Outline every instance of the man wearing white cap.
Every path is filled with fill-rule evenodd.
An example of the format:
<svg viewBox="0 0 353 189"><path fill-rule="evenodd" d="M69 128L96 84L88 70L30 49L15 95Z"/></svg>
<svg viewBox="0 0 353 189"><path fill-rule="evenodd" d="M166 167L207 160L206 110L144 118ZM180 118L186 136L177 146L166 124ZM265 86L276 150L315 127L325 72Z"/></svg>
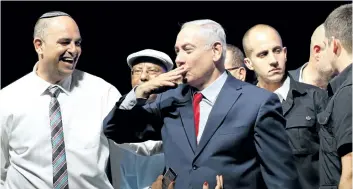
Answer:
<svg viewBox="0 0 353 189"><path fill-rule="evenodd" d="M164 156L162 153L162 141L155 141L151 140L140 143L133 143L117 144L110 140L110 158L112 179L114 188L127 189L139 189L148 188L162 172L164 167ZM131 69L131 85L134 87L148 81L153 78L172 69L173 67L173 63L170 57L166 54L162 52L150 49L147 49L130 54L127 58L128 65ZM149 100L151 100L157 96L150 96ZM121 99L122 101L125 97L124 95ZM152 156L150 157L143 157L145 156Z"/></svg>

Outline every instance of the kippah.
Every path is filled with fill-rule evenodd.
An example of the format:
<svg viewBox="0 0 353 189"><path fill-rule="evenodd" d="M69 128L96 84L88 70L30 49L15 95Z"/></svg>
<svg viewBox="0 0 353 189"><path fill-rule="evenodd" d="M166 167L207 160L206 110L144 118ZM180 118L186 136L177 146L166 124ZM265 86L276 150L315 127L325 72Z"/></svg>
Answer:
<svg viewBox="0 0 353 189"><path fill-rule="evenodd" d="M38 19L49 18L61 16L67 16L71 17L70 15L64 12L58 11L53 11L45 13Z"/></svg>

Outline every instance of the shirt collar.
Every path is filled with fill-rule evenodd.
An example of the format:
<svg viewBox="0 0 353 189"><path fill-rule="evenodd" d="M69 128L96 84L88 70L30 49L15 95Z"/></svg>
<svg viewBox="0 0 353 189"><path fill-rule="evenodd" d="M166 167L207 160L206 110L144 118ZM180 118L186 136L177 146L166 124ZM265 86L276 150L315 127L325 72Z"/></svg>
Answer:
<svg viewBox="0 0 353 189"><path fill-rule="evenodd" d="M352 64L348 65L343 71L330 81L328 87L329 92L331 92L333 94L339 89L341 85L347 81L348 82L350 82L347 84L351 84L352 82Z"/></svg>
<svg viewBox="0 0 353 189"><path fill-rule="evenodd" d="M303 71L303 69L307 66L308 62L306 63L305 64L301 66L299 74L299 82L304 82L303 79L303 75L302 77Z"/></svg>
<svg viewBox="0 0 353 189"><path fill-rule="evenodd" d="M285 81L284 82L281 87L274 91L275 95L276 93L280 99L281 102L287 98L289 90L290 90L290 78L291 77L287 76Z"/></svg>
<svg viewBox="0 0 353 189"><path fill-rule="evenodd" d="M201 91L203 97L210 101L213 105L214 104L217 98L217 97L221 90L224 84L225 83L228 76L227 72L225 70L213 83Z"/></svg>
<svg viewBox="0 0 353 189"><path fill-rule="evenodd" d="M37 75L36 70L37 72L38 61L34 66L31 74L33 79L33 84L35 85L34 90L37 91L38 91L39 95L43 95L43 93L48 92L47 90L49 86L53 85L52 84L46 81ZM54 86L58 86L65 94L69 95L69 93L71 85L72 75L70 75L70 76L64 79L63 80L56 84L54 84Z"/></svg>

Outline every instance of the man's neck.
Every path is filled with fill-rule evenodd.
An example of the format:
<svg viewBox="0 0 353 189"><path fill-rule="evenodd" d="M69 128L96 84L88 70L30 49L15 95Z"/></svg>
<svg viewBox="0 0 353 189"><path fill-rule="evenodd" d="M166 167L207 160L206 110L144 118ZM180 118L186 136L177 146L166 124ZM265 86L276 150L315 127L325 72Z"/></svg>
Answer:
<svg viewBox="0 0 353 189"><path fill-rule="evenodd" d="M336 64L337 69L339 73L340 73L351 64L353 60L352 59L352 54L346 54L344 55L339 57Z"/></svg>
<svg viewBox="0 0 353 189"><path fill-rule="evenodd" d="M205 81L207 82L202 82L204 83L198 86L195 86L195 88L196 88L200 91L201 91L209 86L214 82L221 76L224 71L223 69L223 71L217 70L216 69L213 73L212 72L208 78L210 78Z"/></svg>
<svg viewBox="0 0 353 189"><path fill-rule="evenodd" d="M275 91L283 85L283 81L274 83L266 82L260 79L258 79L259 81L257 85L258 87L263 88L269 91L273 92Z"/></svg>
<svg viewBox="0 0 353 189"><path fill-rule="evenodd" d="M328 79L325 79L326 77L322 75L314 68L313 63L309 61L307 65L307 66L304 67L302 71L302 78L303 82L308 84L316 86L322 88L326 88L328 83Z"/></svg>
<svg viewBox="0 0 353 189"><path fill-rule="evenodd" d="M63 80L64 79L66 78L62 76L58 76L58 74L51 73L51 72L47 70L49 69L47 69L39 62L38 61L36 72L37 75L44 80L52 84L56 84Z"/></svg>

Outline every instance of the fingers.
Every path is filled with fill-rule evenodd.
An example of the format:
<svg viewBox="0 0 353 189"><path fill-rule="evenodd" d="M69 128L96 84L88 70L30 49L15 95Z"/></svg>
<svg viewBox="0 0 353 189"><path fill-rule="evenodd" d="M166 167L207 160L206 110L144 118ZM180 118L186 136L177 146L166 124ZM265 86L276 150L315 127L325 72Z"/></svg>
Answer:
<svg viewBox="0 0 353 189"><path fill-rule="evenodd" d="M209 189L209 186L207 182L204 182L203 187L202 189Z"/></svg>
<svg viewBox="0 0 353 189"><path fill-rule="evenodd" d="M160 83L160 87L168 86L171 87L175 87L176 85L176 83L169 81L161 81Z"/></svg>
<svg viewBox="0 0 353 189"><path fill-rule="evenodd" d="M223 178L221 174L220 176L218 175L216 176L217 184L215 188L216 189L223 189Z"/></svg>
<svg viewBox="0 0 353 189"><path fill-rule="evenodd" d="M181 75L187 71L187 68L183 66L179 67L166 73L166 75Z"/></svg>
<svg viewBox="0 0 353 189"><path fill-rule="evenodd" d="M156 180L151 186L152 189L162 189L162 183L163 175L159 175Z"/></svg>
<svg viewBox="0 0 353 189"><path fill-rule="evenodd" d="M168 189L174 189L174 186L175 182L174 181L170 183L168 187Z"/></svg>

